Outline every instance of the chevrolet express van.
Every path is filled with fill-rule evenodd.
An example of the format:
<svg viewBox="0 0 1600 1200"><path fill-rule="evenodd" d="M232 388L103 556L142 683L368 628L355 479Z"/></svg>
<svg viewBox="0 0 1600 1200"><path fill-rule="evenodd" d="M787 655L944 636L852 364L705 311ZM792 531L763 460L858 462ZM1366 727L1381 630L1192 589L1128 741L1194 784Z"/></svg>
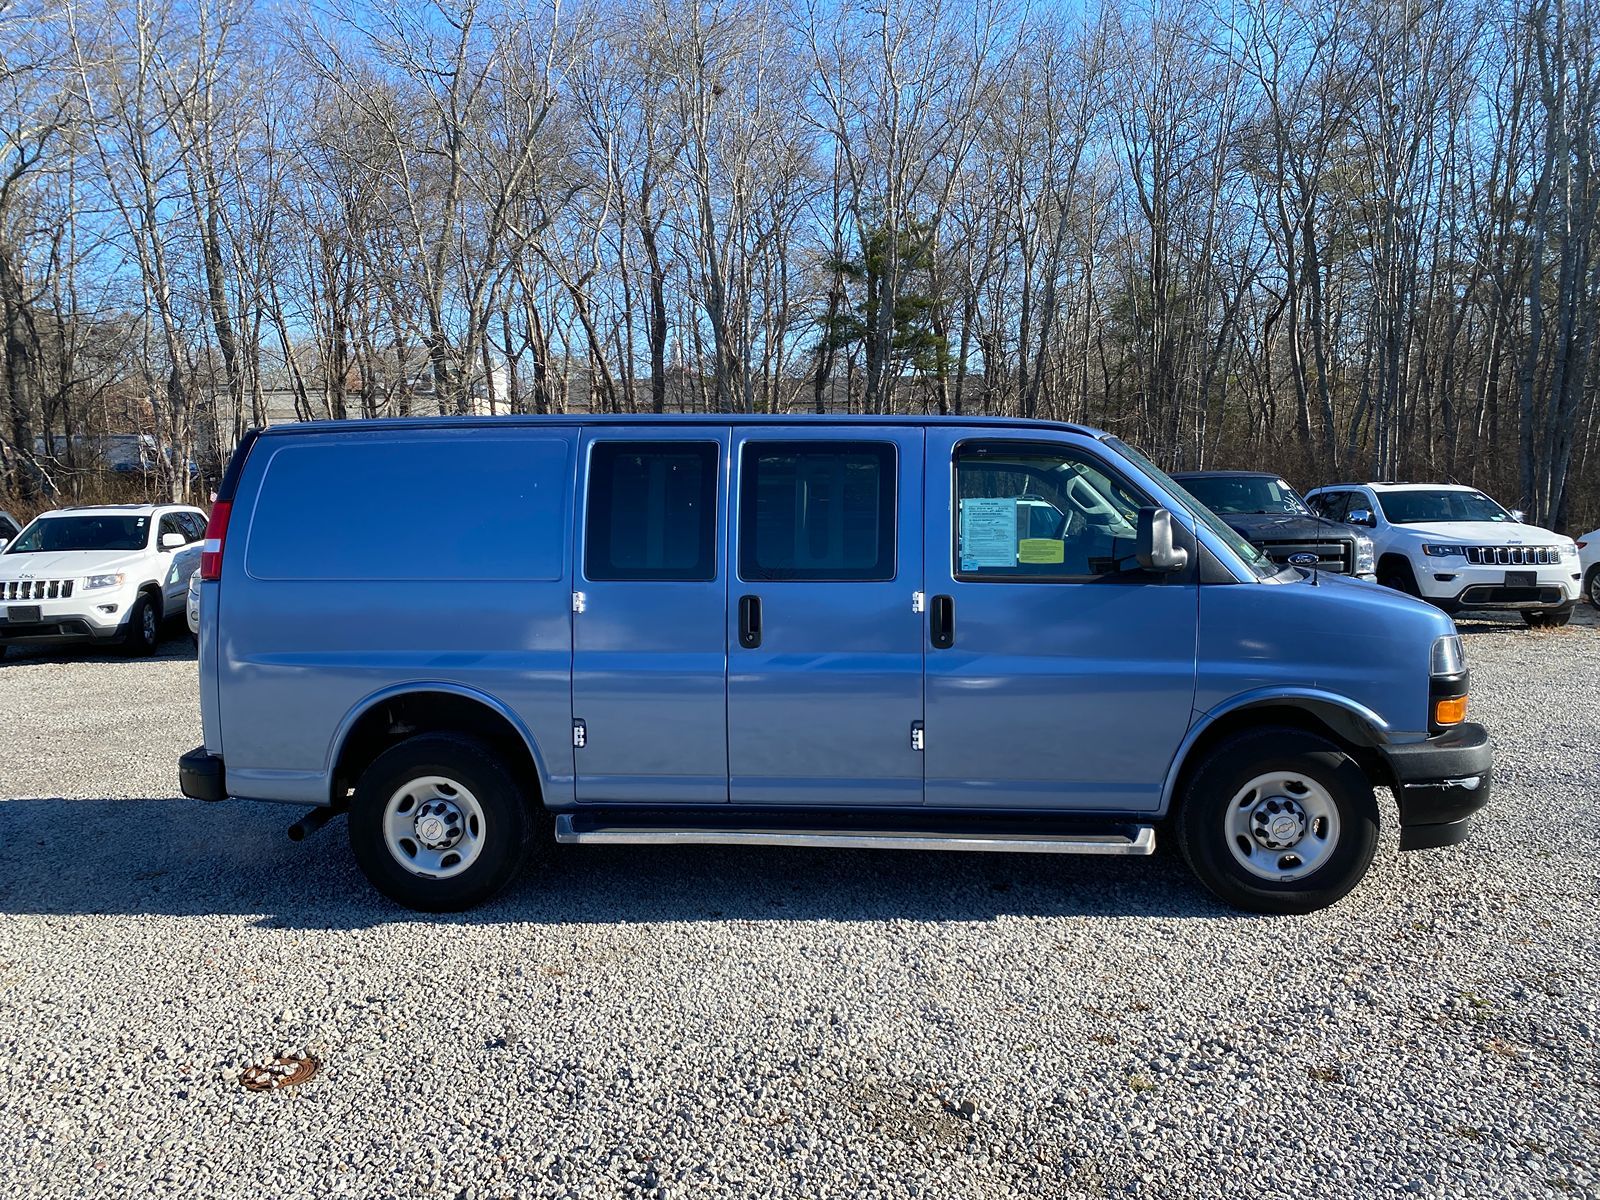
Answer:
<svg viewBox="0 0 1600 1200"><path fill-rule="evenodd" d="M1484 728L1466 722L1468 674L1451 618L1411 597L1312 568L1274 565L1139 453L1110 435L1074 425L988 419L722 417L413 419L281 426L247 436L226 469L203 546L199 664L205 744L180 760L182 791L203 801L239 797L309 806L293 837L345 812L353 855L377 890L413 909L455 911L487 899L521 871L538 843L717 843L1143 855L1170 836L1205 885L1227 903L1258 912L1307 912L1345 896L1369 869L1382 820L1396 820L1403 851L1459 843L1490 794L1491 748Z"/></svg>

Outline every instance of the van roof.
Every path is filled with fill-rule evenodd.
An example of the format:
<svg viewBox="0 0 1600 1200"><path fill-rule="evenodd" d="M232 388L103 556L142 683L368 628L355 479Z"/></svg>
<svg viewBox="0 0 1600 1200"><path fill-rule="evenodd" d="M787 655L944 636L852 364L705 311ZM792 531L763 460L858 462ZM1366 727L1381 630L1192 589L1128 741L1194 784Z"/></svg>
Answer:
<svg viewBox="0 0 1600 1200"><path fill-rule="evenodd" d="M769 426L801 428L817 426L947 426L1061 430L1097 439L1107 436L1103 431L1087 426L1060 421L1005 417L886 415L747 414L729 413L681 414L527 414L487 416L420 416L285 423L261 429L262 437L279 437L305 433L377 432L425 428L463 428L554 425L708 425Z"/></svg>

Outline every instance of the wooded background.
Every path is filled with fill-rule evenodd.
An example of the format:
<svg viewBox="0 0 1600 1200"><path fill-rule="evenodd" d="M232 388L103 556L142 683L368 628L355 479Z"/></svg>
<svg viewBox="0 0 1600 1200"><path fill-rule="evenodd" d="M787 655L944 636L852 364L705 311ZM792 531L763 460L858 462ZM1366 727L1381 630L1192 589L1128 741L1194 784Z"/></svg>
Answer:
<svg viewBox="0 0 1600 1200"><path fill-rule="evenodd" d="M945 0L505 3L500 0L334 0L306 7L239 0L0 0L0 314L4 318L0 495L22 510L110 493L96 438L141 431L164 450L128 487L175 496L203 491L244 427L276 415L352 417L466 411L825 411L1008 414L1086 421L1118 433L1170 467L1263 466L1307 487L1344 478L1472 481L1557 529L1600 520L1596 396L1600 378L1600 0L1327 0L1033 4Z"/></svg>

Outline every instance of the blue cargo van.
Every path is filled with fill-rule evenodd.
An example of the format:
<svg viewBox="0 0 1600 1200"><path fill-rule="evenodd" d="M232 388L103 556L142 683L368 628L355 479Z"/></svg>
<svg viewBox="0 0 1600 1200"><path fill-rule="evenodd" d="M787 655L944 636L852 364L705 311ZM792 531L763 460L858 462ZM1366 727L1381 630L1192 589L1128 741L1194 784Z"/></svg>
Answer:
<svg viewBox="0 0 1600 1200"><path fill-rule="evenodd" d="M229 464L210 518L202 565L199 663L205 744L180 760L182 791L203 801L237 797L309 806L293 837L345 812L353 855L378 890L417 910L456 911L494 895L549 843L715 843L1141 855L1172 837L1201 881L1226 903L1261 912L1303 912L1337 901L1360 881L1375 854L1380 820L1397 820L1404 851L1459 843L1490 793L1492 753L1485 729L1465 721L1468 674L1452 620L1429 605L1357 580L1272 563L1137 451L1101 432L1072 425L990 419L717 417L513 417L305 424L248 434Z"/></svg>

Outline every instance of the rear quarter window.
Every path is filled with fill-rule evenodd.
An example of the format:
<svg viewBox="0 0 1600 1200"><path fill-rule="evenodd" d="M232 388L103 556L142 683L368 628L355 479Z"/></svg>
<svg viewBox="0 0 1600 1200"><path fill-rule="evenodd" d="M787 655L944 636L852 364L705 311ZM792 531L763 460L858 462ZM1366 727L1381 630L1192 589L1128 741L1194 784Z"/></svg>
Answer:
<svg viewBox="0 0 1600 1200"><path fill-rule="evenodd" d="M456 581L501 579L556 580L564 576L571 481L570 449L567 439L499 432L460 436L308 440L276 448L268 462L253 507L244 567L251 577L268 580Z"/></svg>

